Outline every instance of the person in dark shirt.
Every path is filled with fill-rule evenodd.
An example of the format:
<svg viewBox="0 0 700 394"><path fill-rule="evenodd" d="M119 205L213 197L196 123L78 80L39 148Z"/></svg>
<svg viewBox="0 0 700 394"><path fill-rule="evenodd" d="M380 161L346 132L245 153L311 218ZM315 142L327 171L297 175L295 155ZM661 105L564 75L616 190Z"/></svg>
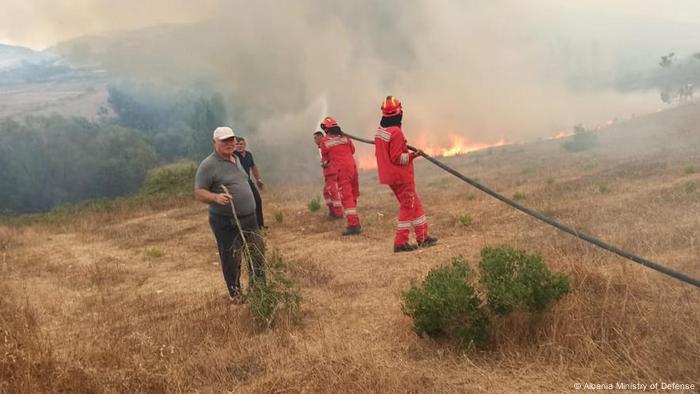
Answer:
<svg viewBox="0 0 700 394"><path fill-rule="evenodd" d="M253 193L256 205L256 215L259 227L261 228L265 228L263 214L261 197L260 193L264 188L264 184L257 167L256 167L252 153L246 150L246 141L244 137L236 136L236 149L235 154L239 159L240 164L248 176L250 187ZM257 182L254 184L250 176L251 171Z"/></svg>

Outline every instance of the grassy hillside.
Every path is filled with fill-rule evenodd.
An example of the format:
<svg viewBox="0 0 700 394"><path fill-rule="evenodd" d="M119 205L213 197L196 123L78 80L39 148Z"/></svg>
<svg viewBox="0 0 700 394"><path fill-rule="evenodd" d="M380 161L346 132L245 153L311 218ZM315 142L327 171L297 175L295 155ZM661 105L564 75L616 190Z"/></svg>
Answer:
<svg viewBox="0 0 700 394"><path fill-rule="evenodd" d="M418 192L424 202L433 234L441 239L435 248L394 255L391 250L397 205L388 188L377 184L375 172L362 173L359 207L364 233L352 239L340 236L343 223L328 220L323 211L309 212L307 203L320 193L320 182L281 189L272 184L264 194L268 244L283 254L304 297L301 325L280 324L270 330L257 329L245 306L228 304L204 204L162 193L138 203L116 203L108 209L84 209L59 221L25 220L0 225L0 329L5 340L0 343L0 391L81 391L408 392L572 392L576 382L671 382L700 384L700 292L695 288L599 250L509 208L423 161L417 161ZM620 247L700 278L700 215L700 107L692 105L615 125L600 132L596 149L574 153L563 150L561 140L498 148L446 159L446 163L529 206ZM550 269L570 275L573 291L540 320L532 321L518 315L494 321L494 339L486 350L463 352L449 342L416 337L411 331L411 321L401 313L400 295L413 280L421 280L430 269L463 254L473 266L483 246L505 244L544 255Z"/></svg>
<svg viewBox="0 0 700 394"><path fill-rule="evenodd" d="M106 106L108 75L91 67L78 68L66 61L64 57L52 51L37 52L27 48L11 46L0 44L0 117L14 117L18 118L29 115L49 115L55 113L67 116L80 116L92 119L98 117L98 111L102 111L102 115L108 115Z"/></svg>

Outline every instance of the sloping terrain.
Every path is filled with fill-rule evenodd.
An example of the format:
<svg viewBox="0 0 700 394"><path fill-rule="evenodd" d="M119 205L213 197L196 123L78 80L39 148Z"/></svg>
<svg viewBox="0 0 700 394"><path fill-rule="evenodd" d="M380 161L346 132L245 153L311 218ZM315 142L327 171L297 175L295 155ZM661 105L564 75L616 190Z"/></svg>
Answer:
<svg viewBox="0 0 700 394"><path fill-rule="evenodd" d="M659 382L700 383L700 293L698 289L604 252L511 209L425 162L416 161L418 190L439 245L412 253L394 254L391 249L397 204L388 188L377 184L375 172L361 172L360 212L364 233L356 238L341 237L342 222L327 220L324 211L310 212L306 203L320 192L320 184L280 188L272 184L264 194L268 245L284 254L304 299L301 325L281 324L267 332L254 328L246 307L228 304L204 205L188 200L153 201L139 206L126 204L105 212L89 211L57 223L7 224L0 226L1 286L0 321L5 340L0 353L0 391L81 391L406 392L574 392L574 383ZM562 140L496 148L444 160L447 164L511 197L518 192L522 203L627 250L700 278L700 195L700 109L691 105L623 123L600 132L598 148L574 154L561 149ZM574 291L535 323L521 316L495 321L493 343L484 351L463 352L447 341L418 338L411 332L411 321L401 313L400 294L414 280L461 254L474 266L482 246L505 244L544 255L550 269L570 275ZM459 219L468 214L474 222L465 226Z"/></svg>
<svg viewBox="0 0 700 394"><path fill-rule="evenodd" d="M106 73L90 67L78 68L68 63L62 56L50 51L36 51L26 48L0 44L0 117L21 117L29 115L48 115L54 113L66 116L79 116L91 119L96 118L102 106L106 106L107 94L106 87L108 79Z"/></svg>
<svg viewBox="0 0 700 394"><path fill-rule="evenodd" d="M30 83L14 86L5 86L0 89L0 117L14 117L19 118L29 115L49 115L54 113L65 116L76 116L95 119L100 111L108 111L107 99L108 95L105 81L88 81L44 82Z"/></svg>

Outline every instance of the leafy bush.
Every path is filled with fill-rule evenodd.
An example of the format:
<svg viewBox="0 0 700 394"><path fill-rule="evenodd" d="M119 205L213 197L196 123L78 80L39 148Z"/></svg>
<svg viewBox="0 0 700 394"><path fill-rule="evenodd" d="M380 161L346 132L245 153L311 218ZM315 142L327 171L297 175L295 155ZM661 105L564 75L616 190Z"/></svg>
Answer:
<svg viewBox="0 0 700 394"><path fill-rule="evenodd" d="M603 183L598 186L598 191L603 194L606 194L610 192L610 188L607 184Z"/></svg>
<svg viewBox="0 0 700 394"><path fill-rule="evenodd" d="M282 211L280 210L276 212L274 216L277 223L282 223L284 219L284 215Z"/></svg>
<svg viewBox="0 0 700 394"><path fill-rule="evenodd" d="M288 321L296 325L300 320L301 316L300 306L302 298L299 289L288 276L286 263L280 253L274 252L265 263L265 280L255 280L252 284L248 295L249 309L253 319L259 327L269 328L281 320Z"/></svg>
<svg viewBox="0 0 700 394"><path fill-rule="evenodd" d="M570 291L570 282L565 275L558 273L551 273L545 264L541 256L506 247L492 248L488 247L481 250L480 275L480 281L487 293L487 301L492 310L500 315L504 315L514 310L525 310L531 312L541 312Z"/></svg>
<svg viewBox="0 0 700 394"><path fill-rule="evenodd" d="M164 252L160 249L156 247L150 247L145 250L145 254L147 258L154 259L160 258L160 257L164 256Z"/></svg>
<svg viewBox="0 0 700 394"><path fill-rule="evenodd" d="M687 165L689 166L685 167L684 172L685 174L690 175L688 174L693 174L697 172L697 168L696 167L692 165Z"/></svg>
<svg viewBox="0 0 700 394"><path fill-rule="evenodd" d="M685 186L686 193L690 194L694 193L697 189L697 184L693 182L687 182Z"/></svg>
<svg viewBox="0 0 700 394"><path fill-rule="evenodd" d="M317 196L308 202L307 206L309 210L309 211L314 212L318 211L321 207L320 200L321 199Z"/></svg>
<svg viewBox="0 0 700 394"><path fill-rule="evenodd" d="M588 150L593 148L597 146L598 144L597 136L593 132L587 131L582 127L577 127L579 128L575 128L576 132L573 136L572 139L563 143L562 146L564 149L570 152L578 152Z"/></svg>
<svg viewBox="0 0 700 394"><path fill-rule="evenodd" d="M459 221L462 225L467 226L473 223L473 221L472 217L468 214L464 214L459 217Z"/></svg>
<svg viewBox="0 0 700 394"><path fill-rule="evenodd" d="M490 334L490 321L487 315L480 306L481 301L476 294L475 290L470 284L471 272L465 260L460 257L453 260L451 265L436 268L430 271L421 285L413 283L409 289L402 294L403 306L403 312L414 320L413 331L419 335L439 336L444 335L457 337L462 347L483 346L488 341Z"/></svg>
<svg viewBox="0 0 700 394"><path fill-rule="evenodd" d="M196 170L194 163L190 162L181 162L157 168L151 171L147 176L143 184L141 192L147 195L161 195L178 196L191 195L193 191L194 178Z"/></svg>
<svg viewBox="0 0 700 394"><path fill-rule="evenodd" d="M526 197L524 193L520 192L516 192L513 196L513 199L517 201L522 200L524 200Z"/></svg>
<svg viewBox="0 0 700 394"><path fill-rule="evenodd" d="M463 257L454 258L451 265L433 268L421 284L412 283L409 289L402 294L402 312L413 319L413 331L419 335L425 334L432 337L445 336L457 339L460 345L467 348L482 347L487 344L491 336L491 322L492 314L505 315L516 310L540 313L570 290L568 277L558 273L551 273L544 264L541 257L506 247L490 248L486 247L481 252L480 273L481 277L478 283L473 282L473 274ZM486 294L486 306L482 301L478 294ZM480 289L475 288L476 283L481 285Z"/></svg>

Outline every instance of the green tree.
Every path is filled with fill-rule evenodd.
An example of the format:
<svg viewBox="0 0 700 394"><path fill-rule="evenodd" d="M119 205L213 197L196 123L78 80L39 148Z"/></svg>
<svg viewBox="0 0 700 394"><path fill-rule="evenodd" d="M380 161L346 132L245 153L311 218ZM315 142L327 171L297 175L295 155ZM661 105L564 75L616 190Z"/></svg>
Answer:
<svg viewBox="0 0 700 394"><path fill-rule="evenodd" d="M155 164L157 158L153 149L138 131L117 126L100 124L81 118L65 118L55 115L48 117L28 117L22 123L6 119L0 123L0 212L27 212L44 211L58 205L88 199L123 195L137 190L149 169Z"/></svg>
<svg viewBox="0 0 700 394"><path fill-rule="evenodd" d="M201 98L194 103L192 114L189 121L189 127L193 130L191 143L190 158L197 160L207 155L212 150L211 141L211 136L212 132L215 128L226 124L227 117L227 113L224 101L222 96L218 94L214 94L209 99Z"/></svg>
<svg viewBox="0 0 700 394"><path fill-rule="evenodd" d="M156 165L157 159L155 151L136 131L116 126L109 126L96 139L94 143L96 155L98 159L94 181L98 196L113 196L131 193L137 190L141 185L149 169Z"/></svg>

